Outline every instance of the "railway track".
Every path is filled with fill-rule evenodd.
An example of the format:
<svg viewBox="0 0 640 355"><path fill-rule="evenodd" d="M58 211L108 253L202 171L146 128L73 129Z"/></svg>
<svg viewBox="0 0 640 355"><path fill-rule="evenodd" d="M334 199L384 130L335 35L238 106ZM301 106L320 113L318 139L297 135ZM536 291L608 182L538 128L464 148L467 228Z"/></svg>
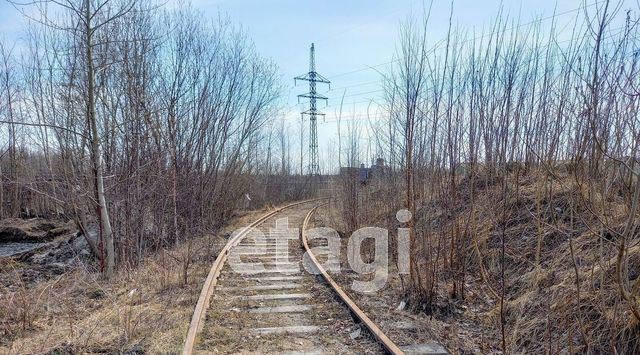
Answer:
<svg viewBox="0 0 640 355"><path fill-rule="evenodd" d="M323 202L319 200L311 200L288 205L268 213L231 238L214 263L204 285L194 312L183 350L183 355L198 353L278 353L282 354L377 353L404 354L403 350L395 344L384 333L347 295L325 270L314 255L309 253L313 266L321 275L311 274L304 269L302 263L303 254L310 249L304 232L312 214ZM297 227L302 229L302 238L299 238Z"/></svg>

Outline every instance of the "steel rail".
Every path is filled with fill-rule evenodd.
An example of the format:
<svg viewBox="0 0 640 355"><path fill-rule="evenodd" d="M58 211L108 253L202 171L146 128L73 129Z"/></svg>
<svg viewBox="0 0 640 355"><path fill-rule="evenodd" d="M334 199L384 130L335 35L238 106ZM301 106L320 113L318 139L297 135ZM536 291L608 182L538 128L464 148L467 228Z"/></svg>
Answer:
<svg viewBox="0 0 640 355"><path fill-rule="evenodd" d="M388 352L395 355L404 354L404 352L366 315L346 293L333 279L319 262L309 246L306 233L308 223L312 215L319 206L312 208L305 218L302 227L302 241L307 254L327 282L346 305L367 328L382 345L385 349Z"/></svg>
<svg viewBox="0 0 640 355"><path fill-rule="evenodd" d="M202 328L205 314L209 306L210 300L217 282L218 277L228 257L229 251L241 241L251 229L261 224L268 219L281 211L306 203L322 200L322 199L313 199L292 203L269 212L252 223L235 236L230 239L225 246L219 253L211 268L207 277L204 283L190 323L189 329L184 343L182 355L191 355L194 349L197 335Z"/></svg>

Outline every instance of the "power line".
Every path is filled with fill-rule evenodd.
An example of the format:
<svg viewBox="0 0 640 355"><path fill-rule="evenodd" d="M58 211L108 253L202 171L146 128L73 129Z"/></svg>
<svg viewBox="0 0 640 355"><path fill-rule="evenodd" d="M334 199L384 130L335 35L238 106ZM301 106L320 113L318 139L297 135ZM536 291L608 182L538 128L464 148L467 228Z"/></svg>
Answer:
<svg viewBox="0 0 640 355"><path fill-rule="evenodd" d="M364 86L367 85L376 84L382 82L379 80L375 80L373 81L362 83L344 86L336 88L332 88L328 91L330 92L337 91L354 87Z"/></svg>
<svg viewBox="0 0 640 355"><path fill-rule="evenodd" d="M385 90L383 89L378 89L376 90L364 92L360 92L347 95L342 96L345 98L357 96L367 95L369 94L382 92ZM382 81L379 82L382 83Z"/></svg>
<svg viewBox="0 0 640 355"><path fill-rule="evenodd" d="M340 35L354 30L355 29L360 28L374 22L375 21L367 21L338 32L331 34L323 39L326 41L328 39L334 38ZM392 15L403 11L405 9L403 8L396 10L392 12L387 13L387 15ZM318 41L321 42L325 42L322 40ZM412 4L415 1L411 1Z"/></svg>
<svg viewBox="0 0 640 355"><path fill-rule="evenodd" d="M371 102L375 103L374 97L373 97L363 100L359 101L355 101L343 104L342 106L345 107L347 107L355 105L367 103L371 103ZM340 105L336 103L328 106L325 108L332 108L337 107Z"/></svg>
<svg viewBox="0 0 640 355"><path fill-rule="evenodd" d="M497 33L505 33L512 30L535 24L540 24L545 21L586 9L602 3L604 1L597 1L583 7L579 7L561 12L556 14L507 28L501 31L496 32L484 33L476 37L462 41L461 44L467 43L471 41L475 41ZM340 77L377 68L382 66L391 64L400 61L401 58L396 59L363 68L352 70L334 75L332 78ZM377 80L364 83L354 84L332 89L326 92L333 92L339 90L375 84L376 83L382 83L382 80ZM384 89L375 90L363 93L358 93L346 95L345 97L353 97L375 93L380 93L384 91ZM428 52L429 53L434 52L442 46L445 40L442 40L433 46ZM370 100L364 101L354 102L347 104L350 105L370 102ZM297 104L293 104L287 109L289 110L293 109ZM568 41L563 41L561 42L557 42L557 44L563 43ZM330 105L329 107L335 107L335 105ZM540 48L548 47L546 45Z"/></svg>
<svg viewBox="0 0 640 355"><path fill-rule="evenodd" d="M498 32L493 32L462 41L463 44L472 41L483 38L490 35L494 35L497 33L504 33L510 30L521 28L525 26L537 23L541 23L548 20L584 9L594 6L602 2L600 1L585 6L555 14L555 15L515 26ZM330 90L327 92L337 91L337 90L356 87L370 85L377 83L384 83L383 79L345 86ZM341 104L345 107L361 104L375 102L375 99L380 97L372 97L365 100L354 101ZM370 67L354 70L334 76L335 77L361 71L373 69L373 67L377 67L395 62L401 59L378 64L372 67ZM370 91L356 93L343 96L346 97L355 97L363 95L375 94L384 92L384 89L379 89ZM558 45L575 40L575 38L565 40L547 44L547 45L538 46L537 48L547 48L553 45ZM625 27L623 26L612 30L613 31L619 31L605 38L607 39L612 38L624 32ZM338 107L338 102L327 106L325 108L331 108ZM437 44L428 51L433 52L439 48ZM292 108L296 106L294 105L289 107Z"/></svg>
<svg viewBox="0 0 640 355"><path fill-rule="evenodd" d="M382 88L380 89L364 92L355 93L343 96L344 98L351 97L355 97L363 95L366 95L374 93L381 93L386 90ZM539 49L547 48L553 45L557 45L567 43L576 40L573 38L565 40L539 46ZM605 39L609 39L613 38L618 35L622 34L626 28L623 26L614 29L611 31L618 31L611 35L604 38ZM353 84L348 87L355 87L369 85L376 83L382 84L384 82L383 78L378 80L360 84ZM334 104L327 106L329 107L333 107L336 105ZM364 103L369 102L367 99Z"/></svg>
<svg viewBox="0 0 640 355"><path fill-rule="evenodd" d="M545 21L586 9L604 2L604 0L598 1L583 7L583 6L555 14L550 16L511 27L503 30L501 34L526 26L536 24L540 24ZM378 67L394 63L399 61L402 59L398 58L386 62L373 65L358 69L348 71L331 76L333 78L345 76L364 71L371 70ZM495 31L490 33L486 33L476 37L462 41L461 44L482 39L488 36L497 34ZM443 41L441 41L435 45L430 51L434 51L441 46Z"/></svg>
<svg viewBox="0 0 640 355"><path fill-rule="evenodd" d="M373 114L367 115L365 114L349 116L340 118L340 119L334 118L336 119L329 119L325 121L321 122L324 124L333 123L339 122L337 121L344 122L352 121L367 120L376 121L378 120L387 118L388 117L381 113L377 114Z"/></svg>

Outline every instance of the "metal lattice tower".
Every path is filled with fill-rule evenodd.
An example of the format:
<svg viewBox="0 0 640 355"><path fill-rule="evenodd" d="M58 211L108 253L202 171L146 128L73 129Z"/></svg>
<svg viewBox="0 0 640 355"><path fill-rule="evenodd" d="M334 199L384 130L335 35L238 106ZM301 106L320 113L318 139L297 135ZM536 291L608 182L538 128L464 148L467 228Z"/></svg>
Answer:
<svg viewBox="0 0 640 355"><path fill-rule="evenodd" d="M309 172L310 175L319 175L318 148L317 125L317 116L324 116L325 114L318 111L316 106L317 100L328 100L328 98L316 92L316 83L325 83L330 85L330 81L325 78L316 72L315 67L315 50L313 42L310 49L310 67L308 73L294 78L294 84L299 80L309 81L309 93L298 95L298 102L300 102L300 98L309 98L310 109L301 113L303 120L305 115L310 115L310 120L309 154L310 155Z"/></svg>

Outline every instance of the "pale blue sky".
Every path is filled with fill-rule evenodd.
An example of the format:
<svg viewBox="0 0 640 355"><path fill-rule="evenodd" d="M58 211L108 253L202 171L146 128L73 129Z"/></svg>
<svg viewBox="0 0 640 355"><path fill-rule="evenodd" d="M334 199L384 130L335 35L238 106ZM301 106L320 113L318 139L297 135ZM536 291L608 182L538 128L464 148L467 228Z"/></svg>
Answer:
<svg viewBox="0 0 640 355"><path fill-rule="evenodd" d="M380 98L380 75L374 70L366 68L373 66L384 73L390 66L378 64L390 62L393 56L399 25L411 15L420 14L423 9L423 0L328 0L311 2L294 0L193 0L192 5L206 16L216 17L218 11L228 14L232 21L241 24L255 43L257 49L262 55L272 58L279 67L286 89L283 105L288 108L284 115L292 128L297 127L300 111L306 109L305 105L296 105L296 95L308 91L302 83L293 88L293 77L308 72L308 50L311 42L315 42L317 71L332 81L333 90L327 92L323 86L318 87L329 99L329 107L318 106L327 113L328 122L319 124L320 148L321 158L328 155L327 151L336 135L335 125L332 121L345 88L347 87L343 117L353 116L362 117L366 111L367 101ZM482 34L497 15L501 5L506 13L523 23L576 9L583 4L583 0L454 0L452 24L470 33ZM429 38L435 43L446 37L451 6L451 1L434 0L431 13ZM0 0L0 36L12 40L19 38L25 19L5 0ZM559 24L572 22L578 12L571 12L556 17ZM638 9L638 0L623 0L623 9ZM589 5L600 0L585 0Z"/></svg>

